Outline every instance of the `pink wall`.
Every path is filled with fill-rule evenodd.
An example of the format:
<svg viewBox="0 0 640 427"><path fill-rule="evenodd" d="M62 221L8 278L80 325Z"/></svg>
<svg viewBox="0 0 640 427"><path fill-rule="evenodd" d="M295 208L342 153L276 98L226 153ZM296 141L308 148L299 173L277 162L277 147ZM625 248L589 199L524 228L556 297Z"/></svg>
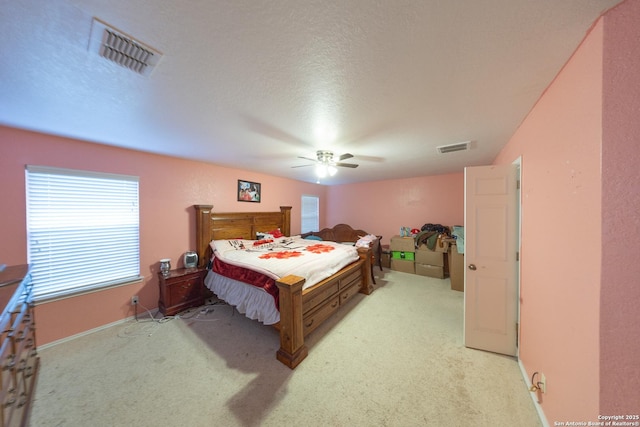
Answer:
<svg viewBox="0 0 640 427"><path fill-rule="evenodd" d="M461 224L463 220L463 174L456 174L335 187L326 187L197 162L122 149L4 127L0 127L0 197L4 201L0 206L0 234L3 238L0 247L0 261L9 265L27 262L25 207L24 168L26 164L42 165L136 175L140 177L141 259L143 282L52 302L38 304L36 308L39 326L38 340L41 345L132 316L129 297L138 294L142 305L151 309L156 308L158 295L156 273L159 258L170 257L177 267L182 253L195 246L194 225L195 215L191 207L195 204L212 204L217 211L235 211L278 210L280 205L292 205L292 233L300 233L300 208L301 194L320 196L322 227L344 222L389 237L397 233L400 226L419 227L426 222ZM235 191L238 178L262 183L262 202L258 204L237 202Z"/></svg>
<svg viewBox="0 0 640 427"><path fill-rule="evenodd" d="M599 413L599 359L601 248L601 200L600 175L602 66L602 24L598 23L537 103L495 161L499 164L510 163L521 155L522 236L521 243L521 335L520 358L530 378L534 371L545 373L548 386L541 405L550 424L567 421L596 420Z"/></svg>
<svg viewBox="0 0 640 427"><path fill-rule="evenodd" d="M464 174L462 173L421 177L408 179L381 181L329 187L327 191L327 211L323 227L330 227L340 223L346 223L374 234L383 235L383 244L388 244L390 238L398 233L401 226L419 228L426 223L439 223L445 225L462 225L464 218Z"/></svg>
<svg viewBox="0 0 640 427"><path fill-rule="evenodd" d="M640 409L640 285L640 264L638 260L640 249L640 86L640 1L634 0L625 2L606 15L604 22L604 57L602 179L602 262L600 308L601 317L600 334L600 412L615 414L637 414Z"/></svg>
<svg viewBox="0 0 640 427"><path fill-rule="evenodd" d="M38 339L40 345L104 325L131 316L130 297L139 294L141 304L149 308L157 307L158 292L156 274L159 258L171 257L173 266L180 266L180 258L185 251L195 247L195 213L191 206L195 204L212 204L217 211L278 211L280 205L292 205L292 233L300 233L300 210L301 194L319 195L323 204L326 187L203 163L138 152L4 127L0 127L0 212L2 220L0 224L0 262L11 265L27 263L24 170L26 164L41 165L135 175L140 177L141 255L141 273L144 282L37 305ZM262 203L236 202L237 178L262 183Z"/></svg>
<svg viewBox="0 0 640 427"><path fill-rule="evenodd" d="M640 265L637 261L640 245L638 185L640 181L639 115L640 105L640 0L627 0L607 13L597 23L574 55L497 158L495 163L507 163L522 155L522 213L521 342L520 357L529 375L536 371L545 372L549 389L540 404L551 425L557 421L598 421L598 415L638 414L638 378L640 371L640 318L638 314Z"/></svg>

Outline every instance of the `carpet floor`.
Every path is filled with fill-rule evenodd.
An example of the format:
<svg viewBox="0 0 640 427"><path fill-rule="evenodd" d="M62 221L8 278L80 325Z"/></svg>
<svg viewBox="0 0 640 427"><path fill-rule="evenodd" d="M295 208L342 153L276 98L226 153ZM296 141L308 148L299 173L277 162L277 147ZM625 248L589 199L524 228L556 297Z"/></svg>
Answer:
<svg viewBox="0 0 640 427"><path fill-rule="evenodd" d="M293 371L274 358L279 345L277 330L244 317L227 304L212 304L182 313L177 317L160 321L142 317L41 349L41 365L31 418L31 426L222 426L226 427L281 426L510 426L539 427L541 423L515 358L466 348L463 344L463 293L450 290L450 281L385 270L377 273L375 291L369 296L358 294L340 311L308 337L309 356Z"/></svg>

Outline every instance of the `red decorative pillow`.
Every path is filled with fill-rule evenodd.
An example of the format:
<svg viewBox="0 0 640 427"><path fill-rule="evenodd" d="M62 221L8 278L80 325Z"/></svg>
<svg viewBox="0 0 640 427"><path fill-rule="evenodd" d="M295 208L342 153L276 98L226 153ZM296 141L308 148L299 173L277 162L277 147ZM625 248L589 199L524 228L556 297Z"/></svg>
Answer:
<svg viewBox="0 0 640 427"><path fill-rule="evenodd" d="M275 238L285 237L284 236L284 234L279 230L281 229L276 229L269 232L267 232Z"/></svg>

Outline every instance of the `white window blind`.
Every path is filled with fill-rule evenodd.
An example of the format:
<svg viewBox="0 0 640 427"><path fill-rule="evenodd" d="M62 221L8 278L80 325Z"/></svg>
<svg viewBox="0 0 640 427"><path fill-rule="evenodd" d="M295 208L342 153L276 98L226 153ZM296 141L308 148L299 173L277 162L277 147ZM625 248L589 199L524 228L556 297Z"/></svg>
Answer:
<svg viewBox="0 0 640 427"><path fill-rule="evenodd" d="M31 266L31 271L35 300L54 298L136 280L140 278L138 177L98 173L37 166L26 166L28 261Z"/></svg>
<svg viewBox="0 0 640 427"><path fill-rule="evenodd" d="M301 212L301 233L304 233L314 231L319 231L319 198L316 196L308 196L302 195Z"/></svg>

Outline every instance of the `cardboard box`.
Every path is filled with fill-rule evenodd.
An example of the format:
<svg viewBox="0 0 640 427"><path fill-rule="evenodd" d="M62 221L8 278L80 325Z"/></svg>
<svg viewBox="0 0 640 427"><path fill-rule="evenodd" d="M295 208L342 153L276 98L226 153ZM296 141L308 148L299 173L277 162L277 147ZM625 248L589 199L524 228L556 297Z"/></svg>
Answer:
<svg viewBox="0 0 640 427"><path fill-rule="evenodd" d="M415 239L412 237L408 237L392 236L390 243L390 250L392 251L411 252L415 252Z"/></svg>
<svg viewBox="0 0 640 427"><path fill-rule="evenodd" d="M444 270L444 266L437 266L433 265L416 263L415 266L415 273L422 276L434 277L435 278L444 279L445 277Z"/></svg>
<svg viewBox="0 0 640 427"><path fill-rule="evenodd" d="M451 284L451 289L458 291L464 291L464 279L465 267L464 254L458 254L456 243L450 244L449 259L449 273Z"/></svg>
<svg viewBox="0 0 640 427"><path fill-rule="evenodd" d="M415 259L416 263L426 264L438 266L445 266L444 259L446 255L441 252L432 251L424 244L417 248L415 255Z"/></svg>
<svg viewBox="0 0 640 427"><path fill-rule="evenodd" d="M415 253L413 252L395 251L391 251L391 259L395 259L411 261L415 261Z"/></svg>
<svg viewBox="0 0 640 427"><path fill-rule="evenodd" d="M415 270L414 263L413 261L402 260L398 259L391 259L391 269L395 271L398 271L408 273L415 274Z"/></svg>

